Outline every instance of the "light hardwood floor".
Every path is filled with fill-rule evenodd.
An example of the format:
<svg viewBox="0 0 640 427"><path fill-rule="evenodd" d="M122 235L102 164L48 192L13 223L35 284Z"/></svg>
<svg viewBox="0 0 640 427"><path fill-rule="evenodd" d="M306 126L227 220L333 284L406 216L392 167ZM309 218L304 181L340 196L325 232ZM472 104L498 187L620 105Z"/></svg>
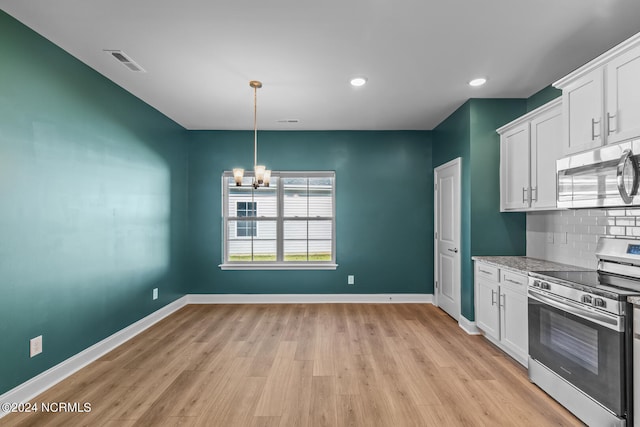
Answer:
<svg viewBox="0 0 640 427"><path fill-rule="evenodd" d="M193 305L187 306L36 398L33 403L70 402L91 403L91 413L10 414L0 420L0 424L14 426L127 426L131 425L172 426L516 426L581 425L579 421L528 380L526 370L480 336L469 336L445 313L429 304L294 304L290 305Z"/></svg>

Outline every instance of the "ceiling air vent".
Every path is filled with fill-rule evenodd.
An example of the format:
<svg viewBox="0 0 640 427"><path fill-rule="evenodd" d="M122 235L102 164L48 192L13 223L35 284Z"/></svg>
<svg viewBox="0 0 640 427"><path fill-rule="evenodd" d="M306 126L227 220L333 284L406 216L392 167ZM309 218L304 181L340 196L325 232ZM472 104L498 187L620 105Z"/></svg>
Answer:
<svg viewBox="0 0 640 427"><path fill-rule="evenodd" d="M125 53L120 50L103 50L108 53L112 56L118 61L132 71L139 72L146 72L145 70L129 57Z"/></svg>

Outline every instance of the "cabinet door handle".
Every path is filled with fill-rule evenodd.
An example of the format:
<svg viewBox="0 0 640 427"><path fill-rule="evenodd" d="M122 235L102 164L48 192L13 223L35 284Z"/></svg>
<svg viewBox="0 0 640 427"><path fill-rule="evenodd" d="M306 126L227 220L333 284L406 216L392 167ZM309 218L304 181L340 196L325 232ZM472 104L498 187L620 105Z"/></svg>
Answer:
<svg viewBox="0 0 640 427"><path fill-rule="evenodd" d="M525 187L523 187L522 190L522 203L525 204L527 203L527 195L528 189Z"/></svg>
<svg viewBox="0 0 640 427"><path fill-rule="evenodd" d="M500 308L505 308L505 294L501 294L499 295L498 306Z"/></svg>
<svg viewBox="0 0 640 427"><path fill-rule="evenodd" d="M495 290L490 291L492 292L492 297L491 304L493 307L496 303L496 301L495 297L497 293Z"/></svg>
<svg viewBox="0 0 640 427"><path fill-rule="evenodd" d="M617 131L617 119L616 122L616 127L612 129L611 123L611 119L617 118L616 117L616 115L611 115L608 111L607 113L607 135L609 135L612 133Z"/></svg>
<svg viewBox="0 0 640 427"><path fill-rule="evenodd" d="M595 140L596 137L600 137L601 135L599 132L596 136L595 131L595 125L601 123L601 119L595 120L595 118L592 118L591 121L591 137L592 141Z"/></svg>
<svg viewBox="0 0 640 427"><path fill-rule="evenodd" d="M533 201L537 202L537 187L532 187L530 191L531 191L531 201ZM535 193L535 197L533 197L534 191Z"/></svg>

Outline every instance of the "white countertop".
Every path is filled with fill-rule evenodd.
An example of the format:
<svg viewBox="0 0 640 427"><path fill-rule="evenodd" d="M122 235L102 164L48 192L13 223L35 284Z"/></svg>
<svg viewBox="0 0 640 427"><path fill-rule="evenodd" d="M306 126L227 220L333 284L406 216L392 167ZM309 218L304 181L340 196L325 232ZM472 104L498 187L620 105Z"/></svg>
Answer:
<svg viewBox="0 0 640 427"><path fill-rule="evenodd" d="M475 256L471 258L475 261L478 261L493 265L497 267L506 269L525 274L527 274L532 271L583 271L585 268L567 264L563 264L545 260L523 256Z"/></svg>

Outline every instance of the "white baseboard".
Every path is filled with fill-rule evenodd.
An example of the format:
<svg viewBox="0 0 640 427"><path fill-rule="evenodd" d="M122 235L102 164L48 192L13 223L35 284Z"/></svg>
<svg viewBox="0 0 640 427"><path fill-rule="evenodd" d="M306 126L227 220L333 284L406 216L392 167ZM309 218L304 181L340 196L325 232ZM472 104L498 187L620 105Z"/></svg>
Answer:
<svg viewBox="0 0 640 427"><path fill-rule="evenodd" d="M459 320L459 325L467 334L472 335L480 335L481 333L479 329L477 327L475 322L470 321L463 316L461 314Z"/></svg>
<svg viewBox="0 0 640 427"><path fill-rule="evenodd" d="M186 305L187 296L185 296L165 306L133 324L119 331L99 342L20 385L0 396L0 403L23 403L31 400L43 392L104 355ZM0 410L0 418L7 414Z"/></svg>
<svg viewBox="0 0 640 427"><path fill-rule="evenodd" d="M188 304L276 304L299 303L313 304L314 303L433 303L433 294L191 294L187 296Z"/></svg>
<svg viewBox="0 0 640 427"><path fill-rule="evenodd" d="M131 325L121 330L66 360L7 392L0 396L0 403L12 402L19 403L28 402L48 389L99 358L111 351L186 305L191 304L222 304L295 303L432 303L433 295L429 294L190 294L184 296ZM0 418L7 414L0 410Z"/></svg>

